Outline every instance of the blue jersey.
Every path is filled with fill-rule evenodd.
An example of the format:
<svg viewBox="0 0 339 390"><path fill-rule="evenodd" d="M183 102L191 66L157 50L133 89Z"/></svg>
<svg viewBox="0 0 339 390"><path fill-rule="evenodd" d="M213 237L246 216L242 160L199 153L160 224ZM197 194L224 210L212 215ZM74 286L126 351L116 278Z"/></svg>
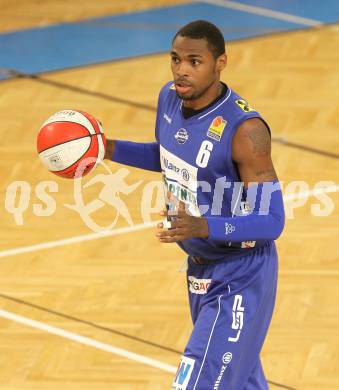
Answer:
<svg viewBox="0 0 339 390"><path fill-rule="evenodd" d="M248 105L246 101L229 88L224 96L203 110L185 120L182 111L183 101L177 96L173 83L169 82L162 89L159 96L156 124L156 137L160 145L160 156L162 173L166 191L173 193L176 198L184 202L190 214L196 216L215 216L232 217L241 211L246 214L246 205L243 198L243 190L236 164L232 161L232 139L239 125L246 120L252 118L261 118L259 113ZM217 243L208 239L195 238L177 242L183 250L190 255L212 260L220 260L230 257L234 257L263 244L263 242L233 242Z"/></svg>

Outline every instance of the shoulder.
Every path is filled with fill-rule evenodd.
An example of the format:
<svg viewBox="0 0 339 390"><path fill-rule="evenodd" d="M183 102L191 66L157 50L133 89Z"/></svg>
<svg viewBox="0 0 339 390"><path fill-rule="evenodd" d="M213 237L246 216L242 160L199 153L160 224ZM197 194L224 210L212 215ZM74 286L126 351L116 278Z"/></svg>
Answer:
<svg viewBox="0 0 339 390"><path fill-rule="evenodd" d="M175 88L174 83L173 81L169 81L164 85L163 86L160 91L159 96L162 96L173 93L174 92L175 94Z"/></svg>
<svg viewBox="0 0 339 390"><path fill-rule="evenodd" d="M234 161L238 161L250 156L255 157L270 155L271 151L271 139L270 132L268 127L262 119L258 117L254 117L243 121L239 126L236 131L233 139L232 156Z"/></svg>
<svg viewBox="0 0 339 390"><path fill-rule="evenodd" d="M251 106L248 102L248 101L243 98L235 91L230 87L228 85L229 92L228 101L228 105L231 110L240 115L245 115L253 112L257 112L257 110Z"/></svg>
<svg viewBox="0 0 339 390"><path fill-rule="evenodd" d="M176 93L173 81L169 81L162 87L159 93L158 102L158 106L162 104L165 100L172 95L172 96L176 96Z"/></svg>
<svg viewBox="0 0 339 390"><path fill-rule="evenodd" d="M244 99L234 91L235 90L230 89L230 94L225 105L224 104L225 115L227 114L229 118L232 123L234 130L235 130L245 121L252 118L261 118L260 113L248 103L248 101Z"/></svg>

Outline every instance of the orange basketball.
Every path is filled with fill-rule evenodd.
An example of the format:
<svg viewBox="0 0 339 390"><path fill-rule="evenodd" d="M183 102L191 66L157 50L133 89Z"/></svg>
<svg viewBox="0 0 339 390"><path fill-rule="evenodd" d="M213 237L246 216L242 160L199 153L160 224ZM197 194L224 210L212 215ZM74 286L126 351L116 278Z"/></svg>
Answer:
<svg viewBox="0 0 339 390"><path fill-rule="evenodd" d="M45 121L39 131L37 139L37 149L40 158L44 165L52 172L57 175L67 178L81 177L89 172L99 163L104 159L106 145L106 141L102 127L99 121L89 114L85 112L76 110L63 110L54 114Z"/></svg>

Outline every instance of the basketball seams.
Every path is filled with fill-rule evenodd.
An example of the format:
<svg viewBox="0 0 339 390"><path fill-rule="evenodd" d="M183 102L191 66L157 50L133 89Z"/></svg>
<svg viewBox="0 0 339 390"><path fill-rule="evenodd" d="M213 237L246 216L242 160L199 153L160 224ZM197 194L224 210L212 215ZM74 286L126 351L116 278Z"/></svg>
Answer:
<svg viewBox="0 0 339 390"><path fill-rule="evenodd" d="M75 121L63 120L58 120L50 122L49 122L44 125L41 129L41 130L47 126L48 126L55 123L71 123L76 124L84 128L89 134L94 135L84 124Z"/></svg>
<svg viewBox="0 0 339 390"><path fill-rule="evenodd" d="M75 138L74 138L70 140L56 144L53 144L53 145L39 151L38 150L38 154L39 154L46 151L51 148L65 144L78 140L89 137L92 137L96 135L97 134L89 134L81 137ZM91 146L91 143L90 144Z"/></svg>
<svg viewBox="0 0 339 390"><path fill-rule="evenodd" d="M98 135L97 133L98 151L97 160L94 165L93 169L96 168L99 163L103 161L105 153L105 146L104 137L102 133L99 133Z"/></svg>
<svg viewBox="0 0 339 390"><path fill-rule="evenodd" d="M78 160L76 160L73 164L66 168L62 170L58 171L54 171L52 172L63 177L66 177L63 175L70 173L74 174L73 175L69 177L71 178L75 178L74 173L76 172L75 166L77 165L80 160L84 158L84 157L90 149L92 145L92 141L91 141L88 146L86 151L84 152L82 156L80 156ZM89 165L87 166L86 166L82 174L82 176L86 174L87 173L86 170L87 170ZM94 136L96 134L91 134L91 136Z"/></svg>
<svg viewBox="0 0 339 390"><path fill-rule="evenodd" d="M90 120L89 115L88 113L88 117L85 112L82 112L78 110L63 110L66 112L72 112L76 115L72 116L68 116L67 114L57 116L58 113L54 114L43 123L42 128L43 128L48 125L54 123L75 123L80 125L86 128L87 131L91 134L95 134L96 132L91 120ZM53 117L55 117L56 116L55 120ZM93 119L95 119L94 116Z"/></svg>
<svg viewBox="0 0 339 390"><path fill-rule="evenodd" d="M92 115L82 111L74 110L77 112L83 115L90 123L94 132L97 134L100 134L100 129L98 121Z"/></svg>
<svg viewBox="0 0 339 390"><path fill-rule="evenodd" d="M58 171L53 171L53 173L61 176L62 178L66 174L71 173L75 173L76 169L75 168L79 161L84 158L90 157L92 156L89 156L85 157L85 156L93 145L91 140L86 150L81 157L73 163L68 167L62 170ZM94 169L97 165L99 161L99 158L97 158L97 161L86 166L82 174L82 176L86 174L89 168L89 170L90 170ZM99 143L100 143L99 139L99 135L104 135L102 134L91 134L90 137L97 136L98 147L99 149ZM72 175L70 178L74 178L76 176ZM86 137L82 137L80 138L84 138Z"/></svg>

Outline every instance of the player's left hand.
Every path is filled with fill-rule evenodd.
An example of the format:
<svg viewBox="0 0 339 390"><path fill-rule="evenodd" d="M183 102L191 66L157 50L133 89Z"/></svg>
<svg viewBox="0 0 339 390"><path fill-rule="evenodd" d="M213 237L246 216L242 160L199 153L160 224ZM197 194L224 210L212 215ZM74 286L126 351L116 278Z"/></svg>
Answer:
<svg viewBox="0 0 339 390"><path fill-rule="evenodd" d="M178 204L178 209L174 220L171 221L171 229L164 229L164 223L160 222L157 226L159 230L156 235L161 243L171 243L185 240L193 238L207 238L209 234L208 229L208 224L206 219L202 217L195 217L187 214L184 203L180 201ZM169 214L167 210L160 212L161 216L167 217ZM173 217L173 213L169 215Z"/></svg>

